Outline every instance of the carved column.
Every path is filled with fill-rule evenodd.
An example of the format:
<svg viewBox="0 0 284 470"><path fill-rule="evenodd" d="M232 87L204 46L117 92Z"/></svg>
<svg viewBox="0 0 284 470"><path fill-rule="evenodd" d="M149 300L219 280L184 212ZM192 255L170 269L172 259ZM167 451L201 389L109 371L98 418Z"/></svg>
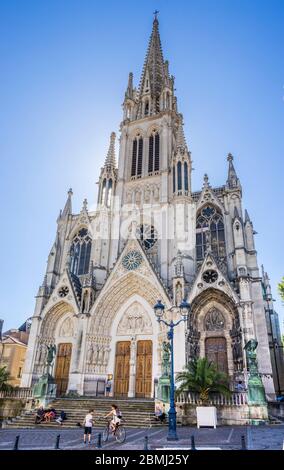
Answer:
<svg viewBox="0 0 284 470"><path fill-rule="evenodd" d="M135 392L136 372L136 359L137 343L135 335L131 340L130 351L129 373L129 384L128 397L135 397Z"/></svg>

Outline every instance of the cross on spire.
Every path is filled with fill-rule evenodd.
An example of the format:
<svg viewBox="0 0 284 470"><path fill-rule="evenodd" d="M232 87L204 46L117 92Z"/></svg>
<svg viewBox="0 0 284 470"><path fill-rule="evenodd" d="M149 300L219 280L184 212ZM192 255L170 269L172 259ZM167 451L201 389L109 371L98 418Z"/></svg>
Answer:
<svg viewBox="0 0 284 470"><path fill-rule="evenodd" d="M157 16L159 13L158 9L157 11L156 9L153 13L155 17L155 20L157 20Z"/></svg>

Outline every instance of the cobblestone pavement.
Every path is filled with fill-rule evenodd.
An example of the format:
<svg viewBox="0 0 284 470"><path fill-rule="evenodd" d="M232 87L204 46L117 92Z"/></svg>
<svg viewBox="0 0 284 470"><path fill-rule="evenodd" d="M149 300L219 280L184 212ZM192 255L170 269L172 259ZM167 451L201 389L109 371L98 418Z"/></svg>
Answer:
<svg viewBox="0 0 284 470"><path fill-rule="evenodd" d="M191 436L194 435L196 447L220 448L226 450L241 449L241 436L245 436L245 441L248 449L254 450L258 449L283 450L284 432L284 425L276 425L278 426L230 427L231 426L218 427L217 430L205 428L199 430L195 427L186 427L178 428L179 441L175 443L170 443L166 441L167 432L167 428L153 429L127 429L127 435L125 443L121 444L117 444L111 437L107 443L102 443L103 448L107 449L144 450L145 436L148 436L148 448L153 449L167 447L177 447L190 448ZM33 430L27 429L9 430L11 429L0 429L0 450L9 450L13 449L16 436L19 435L19 449L25 450L32 449L55 449L56 437L60 433L60 448L64 450L81 449L96 449L98 434L103 429L95 428L92 438L92 443L90 446L83 443L83 429L75 429L59 428L50 430L37 428Z"/></svg>

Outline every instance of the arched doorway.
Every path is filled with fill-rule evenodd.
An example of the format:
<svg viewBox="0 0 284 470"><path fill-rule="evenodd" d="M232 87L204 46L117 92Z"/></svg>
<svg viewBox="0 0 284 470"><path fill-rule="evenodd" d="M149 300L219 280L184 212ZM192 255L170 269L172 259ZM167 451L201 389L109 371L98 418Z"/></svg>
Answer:
<svg viewBox="0 0 284 470"><path fill-rule="evenodd" d="M72 350L72 343L58 343L56 362L55 375L55 379L57 386L57 391L56 389L57 396L61 396L65 394L68 388L69 374L70 365Z"/></svg>
<svg viewBox="0 0 284 470"><path fill-rule="evenodd" d="M187 362L198 357L207 357L211 362L215 362L219 370L224 372L233 379L235 373L240 370L239 364L242 362L242 348L238 346L242 341L238 310L232 299L225 293L213 288L207 288L192 300L192 314L189 319L187 333Z"/></svg>

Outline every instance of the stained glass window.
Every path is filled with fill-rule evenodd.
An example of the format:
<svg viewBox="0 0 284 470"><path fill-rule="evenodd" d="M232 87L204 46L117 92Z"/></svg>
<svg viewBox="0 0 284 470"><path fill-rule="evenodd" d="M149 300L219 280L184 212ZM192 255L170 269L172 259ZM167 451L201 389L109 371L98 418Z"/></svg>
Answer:
<svg viewBox="0 0 284 470"><path fill-rule="evenodd" d="M76 275L80 275L87 274L89 270L90 259L91 249L91 239L86 228L81 228L74 238L72 243L70 252L71 256L71 272Z"/></svg>
<svg viewBox="0 0 284 470"><path fill-rule="evenodd" d="M207 206L201 210L201 212L197 218L196 227L196 252L197 260L201 260L204 258L207 246L206 244L210 243L211 249L213 254L217 257L223 258L226 256L225 243L225 238L224 225L222 216L213 206Z"/></svg>

